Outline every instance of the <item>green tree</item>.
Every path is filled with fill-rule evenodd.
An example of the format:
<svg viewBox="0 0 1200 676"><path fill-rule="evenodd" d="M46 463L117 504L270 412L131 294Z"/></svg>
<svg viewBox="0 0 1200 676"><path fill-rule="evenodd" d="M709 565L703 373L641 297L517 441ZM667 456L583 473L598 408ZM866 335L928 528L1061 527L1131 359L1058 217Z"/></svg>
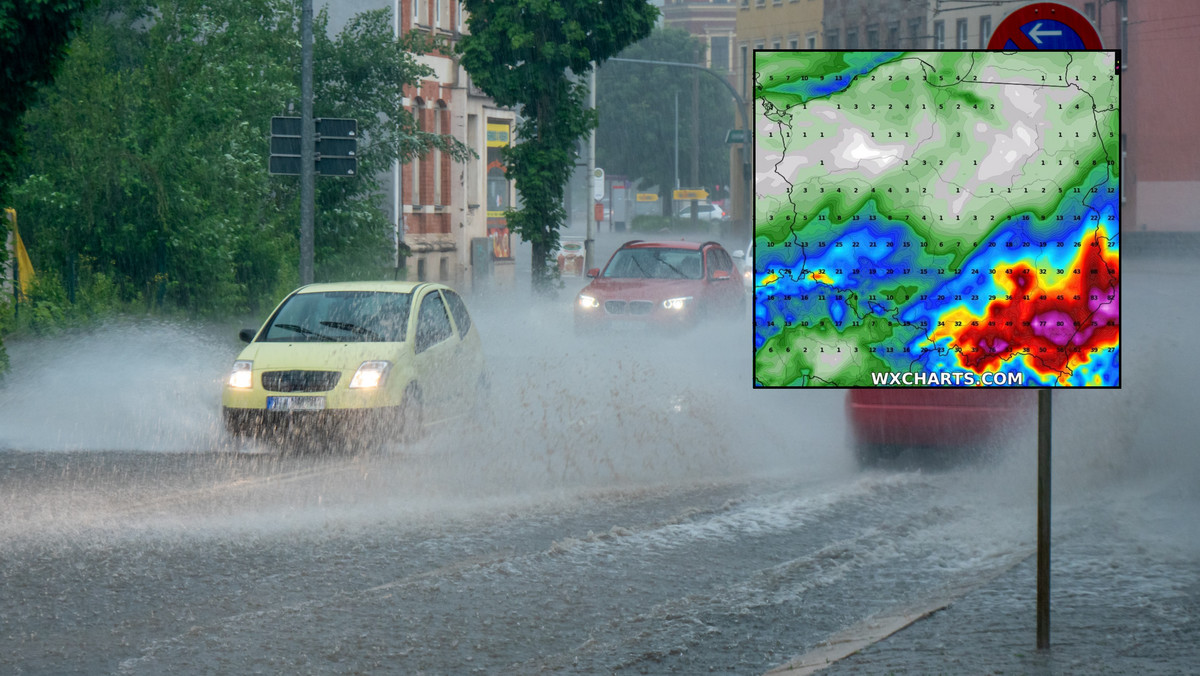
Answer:
<svg viewBox="0 0 1200 676"><path fill-rule="evenodd" d="M52 80L56 69L66 53L66 47L86 0L0 0L0 121L0 209L8 204L10 183L15 173L16 162L22 147L22 117L36 98L38 88ZM8 358L0 336L0 376L8 369ZM0 219L0 242L7 241L8 224ZM7 260L7 248L0 244L0 264Z"/></svg>
<svg viewBox="0 0 1200 676"><path fill-rule="evenodd" d="M476 85L502 106L519 107L522 118L516 129L518 143L505 149L505 165L521 196L522 209L506 213L510 227L532 246L532 286L542 293L550 289L550 259L558 244L558 231L566 218L563 203L564 188L574 168L576 141L595 127L596 113L586 107L586 82L584 78L594 66L650 33L659 11L644 0L464 0L470 32L457 44L462 62Z"/></svg>
<svg viewBox="0 0 1200 676"><path fill-rule="evenodd" d="M21 117L35 99L38 87L51 81L58 65L66 53L66 47L86 0L0 0L0 92L4 92L0 99L0 205L6 204L9 181L14 174L15 162L21 147Z"/></svg>
<svg viewBox="0 0 1200 676"><path fill-rule="evenodd" d="M596 133L597 163L613 174L645 179L646 184L659 186L664 214L669 205L668 198L675 182L675 137L678 130L679 178L682 187L702 187L729 184L729 148L724 142L725 132L733 126L736 107L727 89L713 77L695 70L669 66L611 61L597 71L597 107L600 121ZM623 58L668 62L703 63L703 43L681 28L655 29L649 37L623 50L619 56ZM699 186L690 186L693 155L693 83L697 77L699 90ZM679 107L678 122L675 117L676 96Z"/></svg>
<svg viewBox="0 0 1200 676"><path fill-rule="evenodd" d="M260 308L297 282L298 181L293 177L267 175L269 120L299 102L299 6L291 0L164 0L151 3L124 2L119 13L97 9L82 27L57 81L27 117L30 152L15 193L24 224L31 224L30 249L38 266L58 269L72 291L76 275L83 291L91 280L106 280L120 299L207 312ZM398 157L406 160L435 146L461 159L470 151L450 138L421 132L401 106L402 88L431 73L415 59L416 41L393 39L387 9L358 15L335 39L328 38L325 12L314 20L316 116L358 118L360 170L356 178L318 181L317 270L322 279L354 273L379 277L390 260L390 226L380 209L377 171Z"/></svg>

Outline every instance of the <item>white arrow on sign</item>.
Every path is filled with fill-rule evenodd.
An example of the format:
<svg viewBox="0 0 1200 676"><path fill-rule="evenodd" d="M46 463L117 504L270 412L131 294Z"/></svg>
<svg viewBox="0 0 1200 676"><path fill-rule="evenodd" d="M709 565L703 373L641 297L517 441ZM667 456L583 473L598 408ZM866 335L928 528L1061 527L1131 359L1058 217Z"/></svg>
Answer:
<svg viewBox="0 0 1200 676"><path fill-rule="evenodd" d="M1062 36L1062 30L1041 30L1042 23L1038 21L1028 33L1029 36L1035 43L1040 44L1042 43L1041 36Z"/></svg>

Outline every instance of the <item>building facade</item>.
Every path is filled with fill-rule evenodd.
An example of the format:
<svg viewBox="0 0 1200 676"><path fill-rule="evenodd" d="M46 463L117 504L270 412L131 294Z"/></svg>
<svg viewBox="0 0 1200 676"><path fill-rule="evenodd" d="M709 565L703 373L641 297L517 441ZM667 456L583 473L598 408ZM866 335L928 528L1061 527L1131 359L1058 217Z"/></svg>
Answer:
<svg viewBox="0 0 1200 676"><path fill-rule="evenodd" d="M715 71L728 73L732 71L734 60L733 55L736 27L737 7L732 0L669 0L660 6L661 20L664 27L683 29L701 41L705 47L705 66Z"/></svg>
<svg viewBox="0 0 1200 676"><path fill-rule="evenodd" d="M473 150L477 156L459 163L436 149L406 164L396 164L387 178L384 198L385 210L394 227L394 237L411 251L404 261L397 260L411 280L446 282L465 291L480 283L503 284L512 280L512 242L502 214L513 202L513 187L499 162L499 149L511 141L515 117L513 110L501 108L471 83L468 75L451 51L421 55L418 60L432 68L433 74L405 91L405 108L411 112L422 130L451 135ZM416 30L444 39L452 46L466 31L466 17L458 0L342 0L326 3L330 16L330 30L337 31L355 13L387 6L393 11L394 30L398 36ZM479 260L485 251L476 245L473 261L471 242L489 238L490 259Z"/></svg>

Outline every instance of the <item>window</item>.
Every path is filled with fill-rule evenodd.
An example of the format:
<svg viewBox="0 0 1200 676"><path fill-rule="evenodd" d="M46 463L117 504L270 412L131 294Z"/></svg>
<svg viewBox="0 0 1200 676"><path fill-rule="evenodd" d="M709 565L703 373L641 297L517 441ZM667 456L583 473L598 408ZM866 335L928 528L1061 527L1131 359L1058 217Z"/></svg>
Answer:
<svg viewBox="0 0 1200 676"><path fill-rule="evenodd" d="M412 16L414 25L420 23L420 0L412 0L412 6L413 12Z"/></svg>
<svg viewBox="0 0 1200 676"><path fill-rule="evenodd" d="M749 66L748 61L748 45L742 44L740 48L742 84L741 90L744 97L748 95L748 70Z"/></svg>
<svg viewBox="0 0 1200 676"><path fill-rule="evenodd" d="M459 333L460 338L464 338L469 332L472 325L471 319L462 298L455 292L443 288L442 293L453 317Z"/></svg>
<svg viewBox="0 0 1200 676"><path fill-rule="evenodd" d="M710 57L710 67L720 72L726 72L730 70L730 38L726 36L715 36L711 38Z"/></svg>
<svg viewBox="0 0 1200 676"><path fill-rule="evenodd" d="M846 48L851 50L858 49L858 34L857 30L847 30L846 35Z"/></svg>
<svg viewBox="0 0 1200 676"><path fill-rule="evenodd" d="M448 160L441 150L430 151L433 156L433 204L438 205L446 205L450 203L450 181L443 181L443 172L448 173L449 165ZM434 117L434 132L440 134L448 134L450 130L450 116L447 104L440 99L432 113Z"/></svg>
<svg viewBox="0 0 1200 676"><path fill-rule="evenodd" d="M794 50L799 49L799 39L795 37L789 38L789 49Z"/></svg>
<svg viewBox="0 0 1200 676"><path fill-rule="evenodd" d="M979 26L979 49L986 49L992 33L992 24L990 15L985 16L981 16Z"/></svg>
<svg viewBox="0 0 1200 676"><path fill-rule="evenodd" d="M806 36L807 49L814 50L817 48L817 33L811 33Z"/></svg>
<svg viewBox="0 0 1200 676"><path fill-rule="evenodd" d="M340 342L400 342L405 340L412 297L406 293L358 291L333 291L327 292L293 294L280 308L271 319L261 340L267 342L325 342L333 340Z"/></svg>
<svg viewBox="0 0 1200 676"><path fill-rule="evenodd" d="M825 38L825 47L828 49L840 49L839 35L837 31L827 31Z"/></svg>
<svg viewBox="0 0 1200 676"><path fill-rule="evenodd" d="M1085 2L1084 5L1084 14L1090 22L1095 23L1096 19L1096 2Z"/></svg>
<svg viewBox="0 0 1200 676"><path fill-rule="evenodd" d="M414 350L419 353L449 338L453 333L449 318L440 295L435 292L431 292L422 299L418 315L418 320Z"/></svg>
<svg viewBox="0 0 1200 676"><path fill-rule="evenodd" d="M732 260L723 249L712 248L706 253L708 276L711 278L716 271L723 271L732 274Z"/></svg>
<svg viewBox="0 0 1200 676"><path fill-rule="evenodd" d="M887 49L898 49L900 40L900 29L898 24L895 24L888 27L887 40Z"/></svg>
<svg viewBox="0 0 1200 676"><path fill-rule="evenodd" d="M933 48L937 50L945 50L945 26L944 21L934 21L933 28Z"/></svg>
<svg viewBox="0 0 1200 676"><path fill-rule="evenodd" d="M868 27L866 30L867 48L871 50L878 50L880 46L879 33L878 27Z"/></svg>
<svg viewBox="0 0 1200 676"><path fill-rule="evenodd" d="M968 36L968 23L967 19L959 19L956 23L956 35L957 39L956 44L958 49L969 49Z"/></svg>
<svg viewBox="0 0 1200 676"><path fill-rule="evenodd" d="M421 179L423 166L428 161L423 157L411 159L409 163L411 182L411 205L421 205L425 203L423 200L425 196L421 190ZM413 108L414 119L418 129L423 131L428 130L428 124L426 118L426 109L424 100L418 97L414 99Z"/></svg>
<svg viewBox="0 0 1200 676"><path fill-rule="evenodd" d="M777 49L775 50L781 49L782 45L782 40L777 38L772 41L772 49Z"/></svg>
<svg viewBox="0 0 1200 676"><path fill-rule="evenodd" d="M915 48L919 48L923 43L923 24L921 19L914 19L909 22L908 26L910 47Z"/></svg>

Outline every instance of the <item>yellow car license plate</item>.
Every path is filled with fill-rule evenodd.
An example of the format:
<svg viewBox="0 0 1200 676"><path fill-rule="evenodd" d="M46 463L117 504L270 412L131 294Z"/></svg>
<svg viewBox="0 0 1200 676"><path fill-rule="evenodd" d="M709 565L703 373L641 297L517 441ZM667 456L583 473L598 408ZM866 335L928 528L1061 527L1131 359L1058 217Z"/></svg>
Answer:
<svg viewBox="0 0 1200 676"><path fill-rule="evenodd" d="M276 411L317 411L325 409L325 396L269 396L267 399L267 410Z"/></svg>

